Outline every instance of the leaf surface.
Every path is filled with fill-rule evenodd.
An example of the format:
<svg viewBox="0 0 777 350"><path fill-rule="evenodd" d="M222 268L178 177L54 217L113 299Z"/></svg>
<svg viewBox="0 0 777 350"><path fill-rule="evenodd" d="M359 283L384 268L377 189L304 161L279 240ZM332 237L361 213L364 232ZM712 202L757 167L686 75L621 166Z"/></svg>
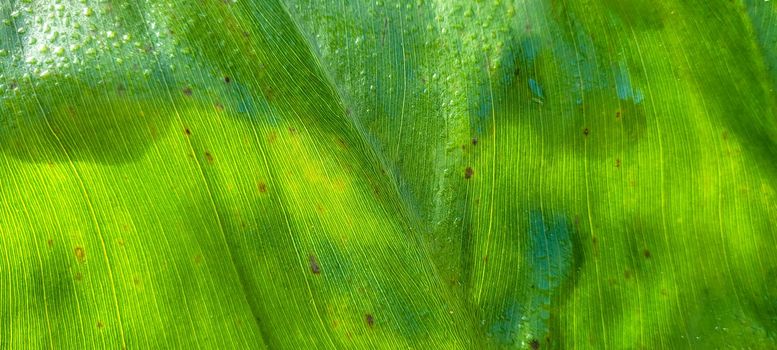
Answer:
<svg viewBox="0 0 777 350"><path fill-rule="evenodd" d="M775 346L777 187L776 9L772 2L628 1L311 1L307 0L221 1L71 1L7 0L0 4L0 329L0 347L17 348L619 348L769 348Z"/></svg>

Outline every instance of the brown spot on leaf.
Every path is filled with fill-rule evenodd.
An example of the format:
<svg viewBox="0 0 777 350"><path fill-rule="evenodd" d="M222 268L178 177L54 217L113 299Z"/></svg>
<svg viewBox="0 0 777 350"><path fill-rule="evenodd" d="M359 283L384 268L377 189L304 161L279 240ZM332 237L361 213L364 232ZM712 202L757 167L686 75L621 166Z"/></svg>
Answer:
<svg viewBox="0 0 777 350"><path fill-rule="evenodd" d="M538 340L534 339L532 340L531 340L529 344L531 349L533 350L537 350L540 348L540 344Z"/></svg>
<svg viewBox="0 0 777 350"><path fill-rule="evenodd" d="M213 162L214 159L212 154L208 151L205 152L205 156L206 160L210 163L214 163Z"/></svg>
<svg viewBox="0 0 777 350"><path fill-rule="evenodd" d="M584 136L588 137L587 136L591 133L590 132L589 128L585 128L583 131Z"/></svg>
<svg viewBox="0 0 777 350"><path fill-rule="evenodd" d="M474 170L470 167L466 167L464 175L465 179L470 179L474 174Z"/></svg>
<svg viewBox="0 0 777 350"><path fill-rule="evenodd" d="M296 135L297 133L297 132L296 128L292 127L290 127L289 126L288 131L291 135Z"/></svg>
<svg viewBox="0 0 777 350"><path fill-rule="evenodd" d="M188 87L184 87L182 91L184 95L189 96L191 96L193 93L193 91L191 87L187 86Z"/></svg>
<svg viewBox="0 0 777 350"><path fill-rule="evenodd" d="M193 260L195 265L199 265L201 264L203 260L203 256L200 254L198 254L194 256Z"/></svg>
<svg viewBox="0 0 777 350"><path fill-rule="evenodd" d="M270 101L274 100L274 90L271 88L267 86L263 86L262 88L262 92L264 96L267 101Z"/></svg>
<svg viewBox="0 0 777 350"><path fill-rule="evenodd" d="M478 143L478 139L476 138L472 138L471 142L473 146L477 145Z"/></svg>
<svg viewBox="0 0 777 350"><path fill-rule="evenodd" d="M620 159L616 159L616 167L619 168L620 168L622 163Z"/></svg>
<svg viewBox="0 0 777 350"><path fill-rule="evenodd" d="M223 111L225 108L223 104L218 102L215 103L215 108L220 111Z"/></svg>
<svg viewBox="0 0 777 350"><path fill-rule="evenodd" d="M76 248L75 246L74 252L78 262L82 264L85 260L85 251L83 247L77 246Z"/></svg>
<svg viewBox="0 0 777 350"><path fill-rule="evenodd" d="M631 275L631 271L627 270L625 270L624 273L624 278L626 279L630 279Z"/></svg>
<svg viewBox="0 0 777 350"><path fill-rule="evenodd" d="M52 239L48 239L47 242L48 247L52 248L54 243Z"/></svg>
<svg viewBox="0 0 777 350"><path fill-rule="evenodd" d="M620 120L621 118L621 113L622 112L618 111L616 113L616 120Z"/></svg>
<svg viewBox="0 0 777 350"><path fill-rule="evenodd" d="M273 144L277 138L277 134L275 132L271 132L268 136L268 142L269 144Z"/></svg>
<svg viewBox="0 0 777 350"><path fill-rule="evenodd" d="M317 261L315 257L316 256L310 255L309 257L310 267L313 274L320 274L321 270L320 266Z"/></svg>
<svg viewBox="0 0 777 350"><path fill-rule="evenodd" d="M344 150L348 148L346 143L345 142L342 138L338 138L337 141L338 146L342 149Z"/></svg>
<svg viewBox="0 0 777 350"><path fill-rule="evenodd" d="M185 135L190 136L191 134L191 130L189 128L185 128L184 133L185 131Z"/></svg>
<svg viewBox="0 0 777 350"><path fill-rule="evenodd" d="M259 192L262 193L266 193L267 191L267 186L264 182L260 182L258 186Z"/></svg>
<svg viewBox="0 0 777 350"><path fill-rule="evenodd" d="M365 315L365 320L368 326L371 328L374 326L374 321L375 323L374 317L373 315L368 313L368 314Z"/></svg>
<svg viewBox="0 0 777 350"><path fill-rule="evenodd" d="M224 82L228 84L231 82L231 78L228 76L224 76Z"/></svg>
<svg viewBox="0 0 777 350"><path fill-rule="evenodd" d="M644 257L649 259L649 257L650 259L652 255L651 253L648 249L644 249L643 253Z"/></svg>

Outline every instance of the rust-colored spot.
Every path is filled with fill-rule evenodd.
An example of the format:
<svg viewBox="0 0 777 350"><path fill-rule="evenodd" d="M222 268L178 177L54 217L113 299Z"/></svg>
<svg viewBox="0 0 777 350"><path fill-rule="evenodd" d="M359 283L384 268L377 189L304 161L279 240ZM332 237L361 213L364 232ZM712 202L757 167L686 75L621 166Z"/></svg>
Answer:
<svg viewBox="0 0 777 350"><path fill-rule="evenodd" d="M270 101L274 100L274 93L273 89L267 86L263 86L262 88L262 92L264 96L267 101Z"/></svg>
<svg viewBox="0 0 777 350"><path fill-rule="evenodd" d="M85 260L85 251L83 247L77 246L76 248L75 246L74 252L78 262L82 264Z"/></svg>
<svg viewBox="0 0 777 350"><path fill-rule="evenodd" d="M586 127L583 131L584 136L586 136L586 137L590 134L590 130L587 128Z"/></svg>
<svg viewBox="0 0 777 350"><path fill-rule="evenodd" d="M260 182L258 186L260 193L266 193L267 191L267 186L264 182Z"/></svg>
<svg viewBox="0 0 777 350"><path fill-rule="evenodd" d="M620 159L616 159L616 167L619 168L620 168L622 163Z"/></svg>
<svg viewBox="0 0 777 350"><path fill-rule="evenodd" d="M313 274L320 274L321 270L320 266L317 261L315 257L316 256L310 255L309 257L310 267Z"/></svg>
<svg viewBox="0 0 777 350"><path fill-rule="evenodd" d="M373 315L368 313L368 314L365 315L365 320L368 326L371 328L374 326L374 321L375 323L374 317Z"/></svg>
<svg viewBox="0 0 777 350"><path fill-rule="evenodd" d="M621 113L622 112L618 111L616 113L616 119L619 120L621 119Z"/></svg>
<svg viewBox="0 0 777 350"><path fill-rule="evenodd" d="M184 131L187 136L191 135L191 130L189 128L185 128L185 130Z"/></svg>
<svg viewBox="0 0 777 350"><path fill-rule="evenodd" d="M651 253L648 249L644 249L643 254L645 258L651 258L652 254Z"/></svg>
<svg viewBox="0 0 777 350"><path fill-rule="evenodd" d="M540 347L540 343L538 340L534 339L532 340L531 340L529 344L531 349L534 350L538 350Z"/></svg>
<svg viewBox="0 0 777 350"><path fill-rule="evenodd" d="M464 175L465 179L470 179L474 174L474 170L470 167L466 167Z"/></svg>
<svg viewBox="0 0 777 350"><path fill-rule="evenodd" d="M212 163L214 159L212 154L208 151L205 152L205 157L208 162L211 163Z"/></svg>
<svg viewBox="0 0 777 350"><path fill-rule="evenodd" d="M187 86L188 87L183 88L182 93L187 96L191 96L193 93L193 91L191 87Z"/></svg>

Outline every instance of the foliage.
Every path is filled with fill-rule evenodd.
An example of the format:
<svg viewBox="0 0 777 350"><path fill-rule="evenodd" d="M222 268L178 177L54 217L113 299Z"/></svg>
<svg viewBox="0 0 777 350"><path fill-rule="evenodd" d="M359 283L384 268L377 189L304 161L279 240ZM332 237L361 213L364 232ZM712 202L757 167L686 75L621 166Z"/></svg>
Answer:
<svg viewBox="0 0 777 350"><path fill-rule="evenodd" d="M206 0L3 0L0 4L0 284L0 348L526 348L777 348L777 94L777 7L768 1L526 0Z"/></svg>

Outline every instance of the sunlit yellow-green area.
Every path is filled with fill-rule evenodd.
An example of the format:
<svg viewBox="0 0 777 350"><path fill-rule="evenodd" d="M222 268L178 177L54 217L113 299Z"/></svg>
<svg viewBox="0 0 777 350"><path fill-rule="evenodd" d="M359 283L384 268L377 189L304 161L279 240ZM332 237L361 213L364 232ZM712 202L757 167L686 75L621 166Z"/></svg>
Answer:
<svg viewBox="0 0 777 350"><path fill-rule="evenodd" d="M777 349L777 56L777 5L770 1L524 0L213 0L0 0L0 349L176 348L235 349Z"/></svg>

